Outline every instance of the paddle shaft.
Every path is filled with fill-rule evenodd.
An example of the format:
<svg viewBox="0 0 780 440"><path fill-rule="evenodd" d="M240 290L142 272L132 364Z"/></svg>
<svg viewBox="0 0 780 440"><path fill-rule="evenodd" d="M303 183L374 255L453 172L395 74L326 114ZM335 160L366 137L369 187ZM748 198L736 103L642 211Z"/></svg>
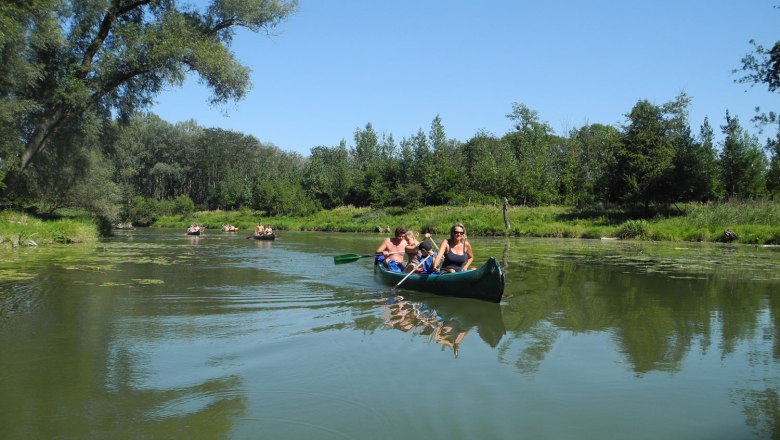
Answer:
<svg viewBox="0 0 780 440"><path fill-rule="evenodd" d="M414 266L412 271L411 271L400 281L394 286L392 290L394 290L402 284L408 277L414 273L415 273L416 269L421 265L429 258L430 258L430 255L428 255L416 265Z"/></svg>
<svg viewBox="0 0 780 440"><path fill-rule="evenodd" d="M338 255L334 256L334 264L342 264L349 263L360 260L360 259L368 257L375 257L383 254L376 253L374 254L362 255L354 254L350 254ZM392 252L388 253L388 255L395 254L403 254L403 251Z"/></svg>

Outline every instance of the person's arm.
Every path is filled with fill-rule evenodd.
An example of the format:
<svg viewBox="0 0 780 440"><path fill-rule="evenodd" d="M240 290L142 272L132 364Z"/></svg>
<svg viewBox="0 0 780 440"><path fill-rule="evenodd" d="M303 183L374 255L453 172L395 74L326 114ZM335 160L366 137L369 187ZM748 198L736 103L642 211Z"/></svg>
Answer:
<svg viewBox="0 0 780 440"><path fill-rule="evenodd" d="M465 242L465 244L464 248L465 252L468 257L467 261L465 262L463 266L463 270L467 270L471 264L474 258L473 251L471 246L469 242Z"/></svg>
<svg viewBox="0 0 780 440"><path fill-rule="evenodd" d="M449 244L447 240L442 241L442 242L433 264L433 269L435 270L440 267L439 266L442 260L444 255L447 251Z"/></svg>
<svg viewBox="0 0 780 440"><path fill-rule="evenodd" d="M389 239L385 239L376 251L376 254L382 254L386 256L387 256L386 252L388 252L388 245Z"/></svg>

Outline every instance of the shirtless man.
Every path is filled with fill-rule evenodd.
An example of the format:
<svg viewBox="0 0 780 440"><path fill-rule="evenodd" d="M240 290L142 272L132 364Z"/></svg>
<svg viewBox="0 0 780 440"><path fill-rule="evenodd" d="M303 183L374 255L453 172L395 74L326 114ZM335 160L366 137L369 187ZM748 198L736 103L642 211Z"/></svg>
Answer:
<svg viewBox="0 0 780 440"><path fill-rule="evenodd" d="M375 253L385 255L384 264L391 270L401 272L403 271L403 265L405 250L407 242L404 236L407 230L402 226L398 226L395 231L394 237L385 239Z"/></svg>

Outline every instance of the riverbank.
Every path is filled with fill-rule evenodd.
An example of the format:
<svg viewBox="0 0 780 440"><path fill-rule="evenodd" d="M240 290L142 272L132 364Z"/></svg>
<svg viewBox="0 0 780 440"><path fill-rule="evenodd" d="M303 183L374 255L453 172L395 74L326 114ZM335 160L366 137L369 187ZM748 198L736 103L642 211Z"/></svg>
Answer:
<svg viewBox="0 0 780 440"><path fill-rule="evenodd" d="M563 238L612 239L683 242L726 242L763 245L780 245L780 202L731 202L721 204L687 204L650 212L634 212L621 209L579 209L557 206L535 207L508 207L507 214L510 226L505 228L502 206L426 207L413 210L342 207L302 217L266 216L249 210L233 211L199 211L188 216L163 217L157 220L155 227L180 228L184 231L192 222L207 227L207 233L222 233L221 225L230 224L240 228L240 233L250 234L258 222L271 226L277 231L370 232L387 234L400 224L417 231L426 231L445 236L453 223L460 222L466 225L470 236L550 237ZM1 211L0 216L0 247L10 247L92 242L100 238L99 226L87 216L71 216L53 220L44 220L14 211Z"/></svg>
<svg viewBox="0 0 780 440"><path fill-rule="evenodd" d="M0 211L0 247L10 248L21 246L33 246L57 244L82 243L96 241L99 237L99 229L95 222L85 217L64 218L53 220L44 220L22 213L11 211Z"/></svg>
<svg viewBox="0 0 780 440"><path fill-rule="evenodd" d="M452 224L459 222L465 224L471 236L555 237L562 238L607 238L658 241L725 242L780 245L780 202L757 202L733 202L718 204L685 204L651 212L616 209L579 209L557 206L535 207L509 207L507 211L510 227L505 229L502 206L426 207L413 210L343 207L302 217L264 216L248 211L208 211L196 212L186 218L176 217L162 217L154 225L158 227L186 228L193 222L220 233L222 223L240 227L242 232L251 233L258 221L277 230L343 232L376 232L387 233L400 224L417 231L429 231L436 234L446 234Z"/></svg>

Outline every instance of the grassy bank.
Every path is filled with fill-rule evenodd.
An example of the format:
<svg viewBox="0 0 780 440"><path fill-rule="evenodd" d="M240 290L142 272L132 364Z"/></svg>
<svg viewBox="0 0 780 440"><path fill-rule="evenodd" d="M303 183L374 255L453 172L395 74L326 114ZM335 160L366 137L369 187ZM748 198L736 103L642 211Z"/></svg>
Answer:
<svg viewBox="0 0 780 440"><path fill-rule="evenodd" d="M527 237L592 238L613 238L634 240L726 242L780 245L780 202L731 202L706 205L693 204L677 205L652 212L617 209L592 209L582 210L558 206L536 207L509 207L508 212L510 228L505 230L502 206L428 207L412 210L344 207L316 213L306 217L264 216L249 210L196 212L186 217L164 217L159 219L154 226L186 229L192 222L208 226L212 233L221 233L221 224L230 224L240 227L243 233L250 233L259 220L277 230L351 232L379 232L386 234L400 224L417 231L430 231L438 235L446 234L452 224L458 222L465 224L471 236L489 235ZM99 236L98 227L91 217L74 215L54 220L43 220L13 211L1 211L0 216L0 247L8 247L96 241Z"/></svg>
<svg viewBox="0 0 780 440"><path fill-rule="evenodd" d="M79 243L96 241L99 235L96 223L87 217L71 217L54 220L43 220L24 214L12 211L0 211L0 247L9 247L47 245L57 243Z"/></svg>
<svg viewBox="0 0 780 440"><path fill-rule="evenodd" d="M385 232L400 224L418 231L430 231L437 234L445 234L453 223L460 222L466 225L470 235L492 235L524 237L611 238L662 241L686 241L731 242L751 244L780 244L780 202L732 202L711 205L687 204L650 212L640 210L635 212L618 209L593 209L581 210L559 206L537 207L510 207L508 213L510 228L505 230L502 206L428 207L408 211L394 208L379 209L343 207L328 211L322 211L306 217L268 217L248 211L222 211L198 212L186 218L168 217L159 219L155 225L159 227L186 228L191 223L199 223L219 232L221 224L234 224L249 234L259 220L279 230L352 232Z"/></svg>

